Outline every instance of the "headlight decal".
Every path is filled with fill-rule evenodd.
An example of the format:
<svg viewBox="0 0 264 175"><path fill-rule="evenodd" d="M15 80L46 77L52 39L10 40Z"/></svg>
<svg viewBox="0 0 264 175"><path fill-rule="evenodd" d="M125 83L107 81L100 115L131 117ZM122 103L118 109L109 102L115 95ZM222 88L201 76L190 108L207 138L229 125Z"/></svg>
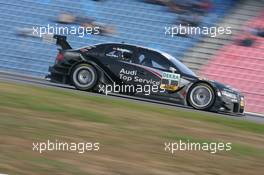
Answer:
<svg viewBox="0 0 264 175"><path fill-rule="evenodd" d="M221 91L222 95L232 99L236 99L237 101L237 95L233 93L231 93L227 91Z"/></svg>

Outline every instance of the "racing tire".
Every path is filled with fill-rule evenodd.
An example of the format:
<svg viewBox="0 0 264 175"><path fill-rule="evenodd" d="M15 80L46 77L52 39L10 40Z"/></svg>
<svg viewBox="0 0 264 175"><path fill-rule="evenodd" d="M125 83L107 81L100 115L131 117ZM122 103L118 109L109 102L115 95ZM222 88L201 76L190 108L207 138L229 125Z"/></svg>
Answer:
<svg viewBox="0 0 264 175"><path fill-rule="evenodd" d="M73 68L71 75L71 79L72 83L76 88L77 89L85 91L90 91L94 88L98 81L98 77L96 69L92 66L88 64L80 64Z"/></svg>
<svg viewBox="0 0 264 175"><path fill-rule="evenodd" d="M209 110L213 105L215 101L215 92L213 88L209 85L205 83L196 83L198 84L194 84L189 90L187 98L188 104L192 107L199 110Z"/></svg>

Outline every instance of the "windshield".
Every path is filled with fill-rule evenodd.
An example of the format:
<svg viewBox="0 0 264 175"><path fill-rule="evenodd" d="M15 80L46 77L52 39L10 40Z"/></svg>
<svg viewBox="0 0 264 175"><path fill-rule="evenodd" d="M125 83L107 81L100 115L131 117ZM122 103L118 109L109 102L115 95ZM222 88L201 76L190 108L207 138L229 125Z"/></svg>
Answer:
<svg viewBox="0 0 264 175"><path fill-rule="evenodd" d="M183 73L189 75L196 76L196 74L190 69L181 62L171 55L167 53L162 52L161 54L164 56L170 61Z"/></svg>

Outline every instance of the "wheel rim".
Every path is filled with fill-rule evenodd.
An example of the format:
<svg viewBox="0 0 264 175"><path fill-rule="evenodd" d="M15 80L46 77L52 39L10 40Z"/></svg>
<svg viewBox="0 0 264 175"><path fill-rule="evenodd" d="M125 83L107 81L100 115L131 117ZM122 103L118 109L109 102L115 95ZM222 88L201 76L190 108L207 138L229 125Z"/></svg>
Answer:
<svg viewBox="0 0 264 175"><path fill-rule="evenodd" d="M203 86L197 86L193 88L190 95L190 99L193 105L194 105L199 108L204 108L206 107L211 103L213 96L212 92L209 87Z"/></svg>
<svg viewBox="0 0 264 175"><path fill-rule="evenodd" d="M86 89L93 85L96 79L96 76L93 70L89 67L83 66L84 67L80 67L75 70L73 74L73 81L75 85L81 88L86 88Z"/></svg>
<svg viewBox="0 0 264 175"><path fill-rule="evenodd" d="M90 71L86 70L80 70L78 74L77 81L78 79L78 82L84 85L89 84L90 81L91 83L92 79L92 75Z"/></svg>

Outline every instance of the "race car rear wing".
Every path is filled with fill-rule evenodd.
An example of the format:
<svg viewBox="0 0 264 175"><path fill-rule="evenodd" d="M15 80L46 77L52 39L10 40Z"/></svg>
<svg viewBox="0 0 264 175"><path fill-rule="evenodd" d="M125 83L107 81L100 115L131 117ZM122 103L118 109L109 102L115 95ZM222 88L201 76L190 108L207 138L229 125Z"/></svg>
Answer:
<svg viewBox="0 0 264 175"><path fill-rule="evenodd" d="M68 42L67 41L67 37L66 36L58 35L54 35L53 38L56 39L56 45L57 45L61 46L62 50L71 49L72 49L72 48Z"/></svg>

